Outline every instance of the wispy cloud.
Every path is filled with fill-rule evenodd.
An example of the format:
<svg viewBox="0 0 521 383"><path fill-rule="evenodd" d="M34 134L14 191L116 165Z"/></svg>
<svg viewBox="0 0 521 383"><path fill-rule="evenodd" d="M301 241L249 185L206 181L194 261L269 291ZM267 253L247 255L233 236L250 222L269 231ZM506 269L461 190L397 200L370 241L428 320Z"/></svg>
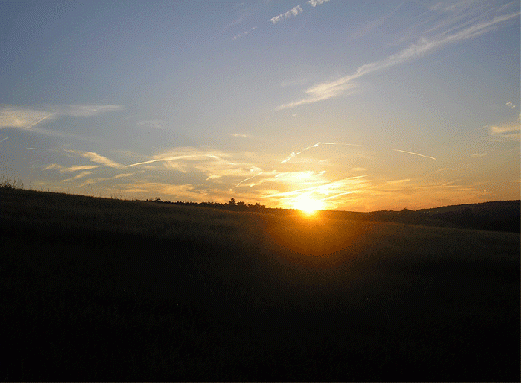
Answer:
<svg viewBox="0 0 521 383"><path fill-rule="evenodd" d="M516 140L520 140L520 132L521 128L519 122L515 122L513 123L509 123L498 125L488 127L489 131L489 134L493 137L497 139Z"/></svg>
<svg viewBox="0 0 521 383"><path fill-rule="evenodd" d="M306 97L300 100L278 106L275 110L279 110L296 107L302 105L313 103L337 97L344 94L349 90L354 91L357 85L348 82L352 79L350 78L345 77L338 80L334 81L317 84L305 90Z"/></svg>
<svg viewBox="0 0 521 383"><path fill-rule="evenodd" d="M284 13L279 14L279 15L272 18L269 20L274 24L275 24L281 21L283 21L289 18L295 17L301 13L303 12L302 6L298 5Z"/></svg>
<svg viewBox="0 0 521 383"><path fill-rule="evenodd" d="M0 142L1 143L7 140L8 140L9 137L5 137L1 139Z"/></svg>
<svg viewBox="0 0 521 383"><path fill-rule="evenodd" d="M433 159L431 160L436 160L436 158L431 156L428 156L423 154L407 151L402 150L398 149L391 149L394 151L407 154L419 156L424 158Z"/></svg>
<svg viewBox="0 0 521 383"><path fill-rule="evenodd" d="M117 105L77 105L51 106L38 108L25 107L6 105L0 106L0 129L5 128L12 128L29 131L40 134L55 137L79 139L86 139L77 135L41 128L37 126L46 121L57 119L62 116L81 117L89 117L96 116L100 114L122 110L124 107Z"/></svg>
<svg viewBox="0 0 521 383"><path fill-rule="evenodd" d="M360 147L362 146L357 144L341 143L337 143L327 142L325 143L319 142L307 147L297 152L293 152L287 157L283 160L282 159L281 164L289 162L290 160L306 151L311 150L309 149L320 147L318 146L330 145L347 146Z"/></svg>
<svg viewBox="0 0 521 383"><path fill-rule="evenodd" d="M86 158L93 162L101 164L105 166L118 169L122 169L126 167L126 166L115 162L106 157L100 155L94 152L87 152L71 150L66 150L66 152L81 156Z"/></svg>
<svg viewBox="0 0 521 383"><path fill-rule="evenodd" d="M405 179L395 180L391 180L387 181L387 184L391 184L393 185L407 183L411 181L411 179L409 178Z"/></svg>
<svg viewBox="0 0 521 383"><path fill-rule="evenodd" d="M317 147L321 144L320 143L316 143L316 144L309 146L297 152L292 152L288 157L281 161L281 164L287 163L289 161L298 155L299 155L303 152L315 147Z"/></svg>
<svg viewBox="0 0 521 383"><path fill-rule="evenodd" d="M92 172L86 171L85 171L78 174L73 177L63 180L63 182L69 182L71 181L80 179L85 177L93 173Z"/></svg>
<svg viewBox="0 0 521 383"><path fill-rule="evenodd" d="M334 200L346 195L360 192L369 186L369 182L364 179L368 175L359 175L361 176L350 177L330 182L324 178L322 182L315 186L282 192L271 193L263 195L263 199L273 200L277 201L287 207L292 205L292 202L301 197L306 196L314 200L321 201L328 201L328 207L333 207L337 204Z"/></svg>
<svg viewBox="0 0 521 383"><path fill-rule="evenodd" d="M511 102L507 102L505 105L511 109L515 109L516 107L516 105Z"/></svg>
<svg viewBox="0 0 521 383"><path fill-rule="evenodd" d="M205 188L198 187L198 185L190 184L176 184L156 182L140 181L141 182L132 183L125 185L121 185L126 193L131 193L141 195L149 195L156 198L159 195L175 200L190 201L223 201L226 197L223 198L223 191L219 189Z"/></svg>
<svg viewBox="0 0 521 383"><path fill-rule="evenodd" d="M0 128L14 128L29 129L35 126L41 122L53 116L53 113L48 111L10 106L4 106L0 108Z"/></svg>
<svg viewBox="0 0 521 383"><path fill-rule="evenodd" d="M155 163L160 163L163 168L179 171L185 173L198 173L205 176L207 180L217 180L226 177L244 177L249 176L254 172L260 171L260 169L245 158L244 153L227 153L222 151L209 149L207 150L189 147L184 148L178 148L168 152L155 155L152 159L146 161L133 163L129 167L138 167L149 166Z"/></svg>
<svg viewBox="0 0 521 383"><path fill-rule="evenodd" d="M53 170L55 169L60 171L60 173L67 173L74 172L82 170L90 170L98 168L100 166L94 165L89 165L77 166L65 167L65 166L54 163L50 164L45 167L44 166L44 170Z"/></svg>
<svg viewBox="0 0 521 383"><path fill-rule="evenodd" d="M246 177L235 185L235 190L242 192L246 190L251 190L262 196L263 199L273 206L292 207L297 199L305 197L326 202L327 208L333 208L337 206L342 196L358 192L362 185L368 185L368 180L364 180L367 175L364 168L351 167L349 171L345 168L342 172L330 171L330 161L322 159L324 152L318 153L314 150L321 147L328 152L326 146L337 146L356 147L360 149L361 145L355 144L328 142L317 142L298 151L291 153L278 163L278 169L267 170L262 169ZM345 177L346 171L354 176ZM337 181L332 180L339 177Z"/></svg>
<svg viewBox="0 0 521 383"><path fill-rule="evenodd" d="M78 187L81 188L87 186L89 186L109 181L132 177L136 173L124 173L109 177L95 177L84 180ZM117 184L113 184L112 186L112 190L117 189L118 192L121 192L126 186L127 185Z"/></svg>
<svg viewBox="0 0 521 383"><path fill-rule="evenodd" d="M303 12L303 7L302 9L301 5L297 5L288 11L271 18L270 20L273 24L277 24L277 23L288 19L297 16ZM330 1L328 0L310 0L306 2L313 7L324 4L325 3Z"/></svg>
<svg viewBox="0 0 521 383"><path fill-rule="evenodd" d="M382 60L362 65L352 74L331 81L320 83L309 88L305 91L306 96L302 99L278 106L276 110L286 109L333 98L344 94L355 86L352 81L368 74L379 71L417 59L433 52L445 46L477 37L493 30L501 24L519 17L519 12L497 15L487 20L475 19L451 26L441 32L438 32L430 37L427 33L416 42L403 49L395 54L389 56Z"/></svg>
<svg viewBox="0 0 521 383"><path fill-rule="evenodd" d="M207 151L189 147L185 148L179 148L165 153L161 153L153 156L152 159L146 161L134 163L128 166L132 167L151 164L158 162L162 162L169 163L183 161L183 162L187 161L216 160L224 158L230 156L226 153L220 152L221 151L209 150Z"/></svg>
<svg viewBox="0 0 521 383"><path fill-rule="evenodd" d="M307 3L311 5L313 7L317 7L315 6L320 5L330 1L331 0L309 0Z"/></svg>
<svg viewBox="0 0 521 383"><path fill-rule="evenodd" d="M59 115L78 117L89 117L96 116L101 114L123 110L123 107L120 105L106 105L88 104L86 105L72 105L56 106L48 108L54 113L52 114Z"/></svg>
<svg viewBox="0 0 521 383"><path fill-rule="evenodd" d="M135 173L122 173L120 174L116 175L112 178L114 179L116 179L123 178L133 176Z"/></svg>
<svg viewBox="0 0 521 383"><path fill-rule="evenodd" d="M232 40L236 40L246 36L252 32L253 31L257 29L257 27L255 26L250 29L237 34L232 37Z"/></svg>
<svg viewBox="0 0 521 383"><path fill-rule="evenodd" d="M158 119L153 119L155 120L146 120L137 122L137 125L142 127L154 129L163 130L164 128L164 123L163 121Z"/></svg>

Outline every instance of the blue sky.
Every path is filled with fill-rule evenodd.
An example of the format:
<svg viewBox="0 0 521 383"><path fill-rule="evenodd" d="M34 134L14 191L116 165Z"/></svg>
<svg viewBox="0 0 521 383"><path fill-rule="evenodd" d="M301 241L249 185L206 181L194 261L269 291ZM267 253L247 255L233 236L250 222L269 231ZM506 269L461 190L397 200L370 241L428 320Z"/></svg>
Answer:
<svg viewBox="0 0 521 383"><path fill-rule="evenodd" d="M285 1L16 1L0 1L0 175L21 180L27 188L133 199L160 198L164 199L225 202L231 199L289 208L304 197L322 202L324 208L366 211L382 209L423 208L463 203L519 199L520 11L519 1L347 1L333 0Z"/></svg>

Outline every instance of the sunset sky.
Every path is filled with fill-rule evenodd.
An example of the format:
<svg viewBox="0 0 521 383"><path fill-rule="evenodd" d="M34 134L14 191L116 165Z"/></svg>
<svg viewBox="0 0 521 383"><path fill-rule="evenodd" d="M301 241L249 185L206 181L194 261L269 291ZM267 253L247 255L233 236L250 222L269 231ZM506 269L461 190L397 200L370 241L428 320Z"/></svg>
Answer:
<svg viewBox="0 0 521 383"><path fill-rule="evenodd" d="M322 202L324 208L360 211L412 209L520 198L520 1L365 1L327 0L173 1L46 1L1 0L0 6L0 177L21 180L25 188L120 198L226 202L231 198L268 206L290 208L303 198Z"/></svg>

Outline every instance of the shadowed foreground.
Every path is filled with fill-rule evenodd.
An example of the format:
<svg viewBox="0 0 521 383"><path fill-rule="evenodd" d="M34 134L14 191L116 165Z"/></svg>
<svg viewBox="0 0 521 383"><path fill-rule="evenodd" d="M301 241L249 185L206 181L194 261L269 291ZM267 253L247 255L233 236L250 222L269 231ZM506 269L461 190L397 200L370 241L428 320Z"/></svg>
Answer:
<svg viewBox="0 0 521 383"><path fill-rule="evenodd" d="M306 219L296 214L268 214L223 211L196 207L163 205L4 189L0 193L0 264L2 340L9 354L1 366L1 378L5 380L450 380L520 381L519 234L444 228L326 218Z"/></svg>

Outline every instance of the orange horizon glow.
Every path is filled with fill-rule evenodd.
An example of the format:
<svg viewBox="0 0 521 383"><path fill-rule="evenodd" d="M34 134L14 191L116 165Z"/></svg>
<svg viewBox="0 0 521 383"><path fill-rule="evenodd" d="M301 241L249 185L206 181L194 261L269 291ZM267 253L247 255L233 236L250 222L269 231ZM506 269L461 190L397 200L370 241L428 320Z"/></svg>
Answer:
<svg viewBox="0 0 521 383"><path fill-rule="evenodd" d="M299 210L306 215L310 216L315 214L319 210L323 210L325 206L323 200L318 200L313 198L308 195L302 195L298 197L293 201L293 208Z"/></svg>

